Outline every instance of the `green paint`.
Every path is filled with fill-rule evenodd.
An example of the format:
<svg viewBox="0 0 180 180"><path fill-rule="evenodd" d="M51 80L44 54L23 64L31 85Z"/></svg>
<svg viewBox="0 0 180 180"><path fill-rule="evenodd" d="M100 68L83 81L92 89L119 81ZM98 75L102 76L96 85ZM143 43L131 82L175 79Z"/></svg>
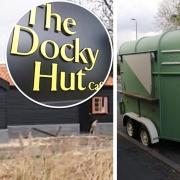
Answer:
<svg viewBox="0 0 180 180"><path fill-rule="evenodd" d="M169 52L163 53L163 51L176 50L180 50L180 30L176 30L174 31L170 31L165 33L160 36L149 37L145 38L132 42L127 42L122 45L120 49L120 55L126 54L126 55L130 54L145 53L152 52L156 52L157 59L154 61L152 61L152 69L153 89L153 93L151 96L160 100L157 102L153 102L142 100L140 100L140 109L141 115L152 120L157 128L160 138L169 139L177 141L180 141L180 65L176 64L169 64L163 65L162 62L180 62L180 52ZM133 92L142 96L148 96L148 94L131 69L124 61L121 65L122 77L123 91L128 92ZM124 96L123 100L125 105L125 111L138 113L138 102L137 98L135 98Z"/></svg>

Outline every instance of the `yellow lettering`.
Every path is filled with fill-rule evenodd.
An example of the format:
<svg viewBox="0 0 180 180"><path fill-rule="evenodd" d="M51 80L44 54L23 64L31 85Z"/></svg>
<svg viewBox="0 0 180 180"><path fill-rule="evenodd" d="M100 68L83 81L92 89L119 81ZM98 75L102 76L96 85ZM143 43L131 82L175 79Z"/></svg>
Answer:
<svg viewBox="0 0 180 180"><path fill-rule="evenodd" d="M57 31L61 31L61 16L59 14L53 13L52 12L52 8L51 4L46 4L46 17L45 28L49 29L51 25L51 19L52 17L55 18L56 22L56 25L55 30Z"/></svg>
<svg viewBox="0 0 180 180"><path fill-rule="evenodd" d="M61 47L60 52L60 53L63 59L68 62L72 61L74 58L74 57L71 58L66 55L66 47L70 49L73 49L75 47L71 44L65 44Z"/></svg>
<svg viewBox="0 0 180 180"><path fill-rule="evenodd" d="M65 83L66 85L66 79L65 72L61 72L60 85L62 90L66 91L71 90L75 90L75 73L70 73L70 86L68 87L66 87Z"/></svg>
<svg viewBox="0 0 180 180"><path fill-rule="evenodd" d="M14 30L12 43L11 54L22 55L20 56L25 56L33 54L36 50L38 46L39 42L39 40L37 34L31 29L27 27L24 27L19 25L15 25ZM30 52L18 52L19 37L20 33L21 30L26 32L30 34L28 35L32 35L32 45L30 50L28 51Z"/></svg>
<svg viewBox="0 0 180 180"><path fill-rule="evenodd" d="M53 41L49 40L44 41L41 45L40 50L42 55L47 59L53 59L57 58L57 57L59 53L59 48L57 44ZM52 46L53 50L53 54L52 57L48 56L46 52L46 47L48 43Z"/></svg>
<svg viewBox="0 0 180 180"><path fill-rule="evenodd" d="M85 67L85 70L89 71L92 70L96 62L99 51L98 48L95 53L94 55L91 48L86 48L89 56L90 62L91 60L91 64L88 69L88 67Z"/></svg>
<svg viewBox="0 0 180 180"><path fill-rule="evenodd" d="M81 39L77 38L75 40L75 62L78 63L79 63L80 59L81 59L83 64L87 64L88 63L85 57L84 56L83 52L87 49L85 48L80 51L80 40Z"/></svg>
<svg viewBox="0 0 180 180"><path fill-rule="evenodd" d="M56 86L57 82L57 64L52 63L52 74L50 75L39 74L42 72L40 72L41 70L41 62L36 61L35 64L34 82L33 92L34 91L38 91L40 90L39 85L40 87L40 78L50 78L51 80L51 91L57 91L57 84Z"/></svg>
<svg viewBox="0 0 180 180"><path fill-rule="evenodd" d="M94 85L94 82L90 82L88 86L88 88L92 91L95 89L91 87L93 86L91 85Z"/></svg>
<svg viewBox="0 0 180 180"><path fill-rule="evenodd" d="M68 35L72 35L76 33L76 31L73 31L68 28L75 26L76 26L76 21L72 18L66 18L63 23L63 28L64 30Z"/></svg>
<svg viewBox="0 0 180 180"><path fill-rule="evenodd" d="M36 17L36 8L33 8L32 10L31 8L29 20L29 25L33 25L31 26L35 25Z"/></svg>
<svg viewBox="0 0 180 180"><path fill-rule="evenodd" d="M81 69L77 74L78 78L78 90L80 90L81 91L86 89L86 87L83 87L82 83L83 85L83 76L87 75L83 73Z"/></svg>

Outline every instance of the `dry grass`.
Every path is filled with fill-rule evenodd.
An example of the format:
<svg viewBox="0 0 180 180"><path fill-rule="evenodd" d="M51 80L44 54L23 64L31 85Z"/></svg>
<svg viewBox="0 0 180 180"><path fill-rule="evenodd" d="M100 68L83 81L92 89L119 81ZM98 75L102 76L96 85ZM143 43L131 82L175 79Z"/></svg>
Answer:
<svg viewBox="0 0 180 180"><path fill-rule="evenodd" d="M113 179L113 174L112 141L111 137L83 136L73 136L71 137L62 137L54 138L34 139L30 138L26 140L22 138L5 145L5 144L0 146L0 180L109 180Z"/></svg>

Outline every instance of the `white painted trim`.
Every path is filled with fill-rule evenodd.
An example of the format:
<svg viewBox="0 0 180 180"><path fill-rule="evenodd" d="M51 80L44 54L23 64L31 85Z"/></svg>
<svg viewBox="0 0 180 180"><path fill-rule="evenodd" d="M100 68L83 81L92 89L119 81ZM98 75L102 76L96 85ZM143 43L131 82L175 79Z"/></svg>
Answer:
<svg viewBox="0 0 180 180"><path fill-rule="evenodd" d="M180 62L163 62L160 64L165 65L180 65Z"/></svg>
<svg viewBox="0 0 180 180"><path fill-rule="evenodd" d="M161 53L180 53L180 50L161 50Z"/></svg>
<svg viewBox="0 0 180 180"><path fill-rule="evenodd" d="M127 113L126 112L123 116L123 120L124 122L124 117L128 116L129 117L138 122L144 125L147 129L149 133L152 145L153 144L159 142L159 138L157 130L154 124L150 119L143 117L139 117L139 115L135 113L131 112Z"/></svg>

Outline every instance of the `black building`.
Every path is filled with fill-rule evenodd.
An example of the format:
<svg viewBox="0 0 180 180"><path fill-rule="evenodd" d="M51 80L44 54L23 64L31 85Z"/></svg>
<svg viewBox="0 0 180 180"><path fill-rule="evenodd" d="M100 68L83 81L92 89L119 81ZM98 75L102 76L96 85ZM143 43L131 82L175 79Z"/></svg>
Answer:
<svg viewBox="0 0 180 180"><path fill-rule="evenodd" d="M112 77L110 76L107 81L103 88L92 98L88 101L80 105L74 107L63 109L57 109L47 108L36 104L32 102L23 96L16 88L10 78L7 70L5 65L0 65L0 128L3 129L7 128L9 126L25 125L48 124L65 124L80 123L80 132L87 132L91 123L93 119L98 119L98 122L107 122L112 123L113 119L113 88Z"/></svg>

